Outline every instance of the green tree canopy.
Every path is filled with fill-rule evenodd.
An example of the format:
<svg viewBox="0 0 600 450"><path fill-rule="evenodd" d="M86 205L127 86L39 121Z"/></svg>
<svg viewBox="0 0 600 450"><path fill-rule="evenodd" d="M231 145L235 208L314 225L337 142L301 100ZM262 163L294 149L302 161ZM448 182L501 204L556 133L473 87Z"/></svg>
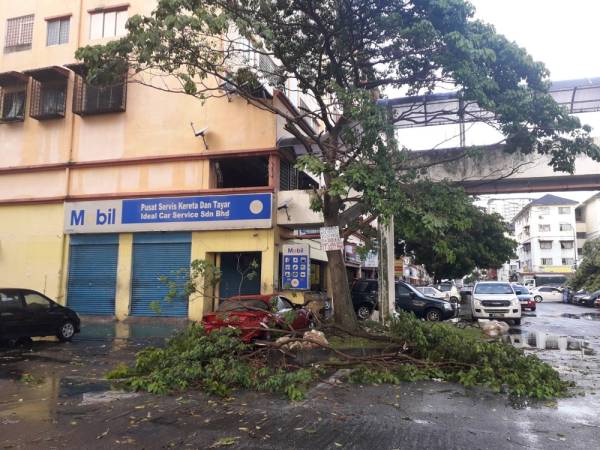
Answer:
<svg viewBox="0 0 600 450"><path fill-rule="evenodd" d="M572 288L576 290L583 289L592 292L600 290L600 239L595 239L593 240L586 241L582 249L582 261L569 283Z"/></svg>
<svg viewBox="0 0 600 450"><path fill-rule="evenodd" d="M586 154L600 160L600 152L589 137L589 131L548 95L548 73L542 64L533 60L526 51L496 32L493 27L474 19L474 7L464 0L275 0L159 0L154 11L148 16L132 16L127 23L128 35L109 44L78 49L77 56L89 69L88 81L106 83L128 70L133 81L161 89L194 96L202 101L231 94L282 117L286 130L305 147L307 154L298 164L323 178L323 188L317 191L314 206L322 210L326 226L349 226L342 213L352 204L360 206L364 215L376 216L382 221L396 213L413 191L415 181L426 180L431 163L402 145L402 135L394 132L393 121L414 119L414 110L392 117L375 101L390 88L408 94L425 94L440 87L460 89L462 97L490 111L492 124L505 134L507 151L548 154L553 168L572 172L576 155ZM356 326L343 258L340 251L329 251L328 255L335 301L335 320L348 327ZM295 108L261 93L260 86L267 82L282 89L288 79L297 80L297 91L309 98L306 107ZM154 82L162 74L176 82ZM261 64L261 58L273 58L276 64ZM322 126L310 127L311 118Z"/></svg>
<svg viewBox="0 0 600 450"><path fill-rule="evenodd" d="M486 269L499 267L515 255L516 242L505 235L508 230L500 215L487 213L473 203L473 199L465 194L463 190L442 184L419 184L413 196L414 200L395 217L395 227L398 251L414 255L416 263L423 264L431 275L438 280L448 278L460 278L470 273L476 268Z"/></svg>

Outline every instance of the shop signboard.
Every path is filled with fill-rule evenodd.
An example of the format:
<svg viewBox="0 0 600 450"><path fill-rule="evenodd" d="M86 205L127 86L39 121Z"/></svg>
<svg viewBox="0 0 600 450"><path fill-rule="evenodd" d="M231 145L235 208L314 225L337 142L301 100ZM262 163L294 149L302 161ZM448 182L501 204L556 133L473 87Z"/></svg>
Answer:
<svg viewBox="0 0 600 450"><path fill-rule="evenodd" d="M281 283L282 289L306 290L310 289L310 246L307 244L286 244L282 246L282 274Z"/></svg>
<svg viewBox="0 0 600 450"><path fill-rule="evenodd" d="M255 194L211 195L183 197L166 197L93 201L71 202L65 203L65 233L100 233L158 231L176 231L259 228L270 228L272 224L272 193L257 193Z"/></svg>

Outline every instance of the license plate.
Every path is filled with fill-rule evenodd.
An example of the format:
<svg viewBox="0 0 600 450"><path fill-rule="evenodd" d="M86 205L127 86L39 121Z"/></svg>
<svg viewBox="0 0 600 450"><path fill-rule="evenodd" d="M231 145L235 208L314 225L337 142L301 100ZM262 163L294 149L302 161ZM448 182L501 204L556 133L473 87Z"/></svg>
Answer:
<svg viewBox="0 0 600 450"><path fill-rule="evenodd" d="M497 313L493 313L495 314L490 314L490 317L504 317L505 315L506 314Z"/></svg>

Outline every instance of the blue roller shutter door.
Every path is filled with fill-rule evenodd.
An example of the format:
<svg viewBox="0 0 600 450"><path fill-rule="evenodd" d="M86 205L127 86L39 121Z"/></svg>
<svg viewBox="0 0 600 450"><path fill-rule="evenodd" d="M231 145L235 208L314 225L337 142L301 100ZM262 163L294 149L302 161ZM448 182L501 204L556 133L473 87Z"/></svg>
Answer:
<svg viewBox="0 0 600 450"><path fill-rule="evenodd" d="M115 315L115 299L117 276L118 248L118 234L99 234L97 235L71 235L70 242L69 263L67 289L67 305L78 313L86 315Z"/></svg>
<svg viewBox="0 0 600 450"><path fill-rule="evenodd" d="M139 233L134 235L133 244L133 265L131 303L131 316L188 317L188 297L179 296L169 303L163 300L169 291L168 286L159 279L162 275L178 281L180 288L184 285L189 273L191 248L191 233ZM151 306L156 301L160 301L160 312L155 311ZM185 268L185 274L177 272Z"/></svg>

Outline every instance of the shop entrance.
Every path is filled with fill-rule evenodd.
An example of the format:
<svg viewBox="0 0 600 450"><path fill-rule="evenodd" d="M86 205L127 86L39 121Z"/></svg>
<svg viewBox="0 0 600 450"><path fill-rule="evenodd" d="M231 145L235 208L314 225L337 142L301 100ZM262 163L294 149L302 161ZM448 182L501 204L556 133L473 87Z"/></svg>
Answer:
<svg viewBox="0 0 600 450"><path fill-rule="evenodd" d="M243 295L260 294L261 276L261 252L229 252L220 254L220 264L221 276L219 286L219 298L222 299L234 296Z"/></svg>

